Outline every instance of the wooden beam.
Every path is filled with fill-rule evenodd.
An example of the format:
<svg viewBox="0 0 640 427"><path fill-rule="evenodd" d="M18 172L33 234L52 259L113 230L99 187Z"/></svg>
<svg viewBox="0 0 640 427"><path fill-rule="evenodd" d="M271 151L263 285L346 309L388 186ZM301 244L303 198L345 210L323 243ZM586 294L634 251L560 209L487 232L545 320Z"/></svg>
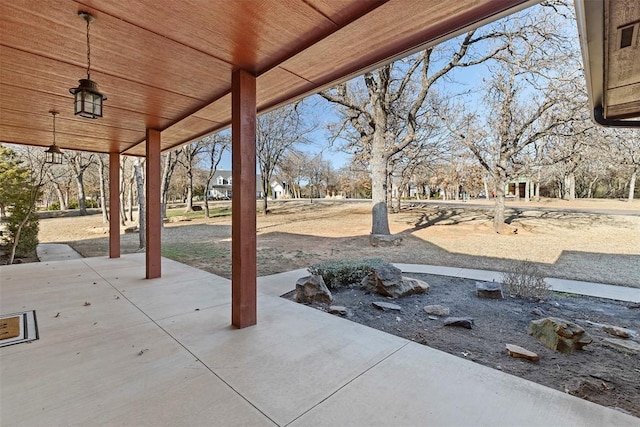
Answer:
<svg viewBox="0 0 640 427"><path fill-rule="evenodd" d="M232 237L232 324L240 329L257 323L257 301L256 213L256 77L243 70L235 70L232 74Z"/></svg>
<svg viewBox="0 0 640 427"><path fill-rule="evenodd" d="M120 183L120 156L118 152L111 152L109 155L109 258L120 258L120 191L119 187Z"/></svg>
<svg viewBox="0 0 640 427"><path fill-rule="evenodd" d="M146 201L146 279L160 278L161 274L161 229L162 225L160 197L161 193L160 189L161 167L161 139L160 132L155 129L147 129L146 134Z"/></svg>

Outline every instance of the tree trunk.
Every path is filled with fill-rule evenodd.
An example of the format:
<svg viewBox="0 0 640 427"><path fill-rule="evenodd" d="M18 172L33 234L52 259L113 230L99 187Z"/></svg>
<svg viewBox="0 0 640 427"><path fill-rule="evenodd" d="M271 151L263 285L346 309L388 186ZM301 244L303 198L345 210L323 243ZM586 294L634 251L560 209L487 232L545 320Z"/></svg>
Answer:
<svg viewBox="0 0 640 427"><path fill-rule="evenodd" d="M636 179L637 179L637 171L634 171L631 176L629 185L628 202L632 202L634 198Z"/></svg>
<svg viewBox="0 0 640 427"><path fill-rule="evenodd" d="M119 186L120 208L120 221L122 226L126 226L126 213L125 209L126 203L125 191L126 187L125 174L125 170L126 158L121 156L120 163L120 181Z"/></svg>
<svg viewBox="0 0 640 427"><path fill-rule="evenodd" d="M161 214L162 218L166 218L166 210L168 202L168 193L172 174L177 163L177 153L170 152L165 155L162 174L161 181Z"/></svg>
<svg viewBox="0 0 640 427"><path fill-rule="evenodd" d="M53 186L56 195L60 206L60 210L67 210L68 207L61 187L53 175L50 171L47 171L46 173Z"/></svg>
<svg viewBox="0 0 640 427"><path fill-rule="evenodd" d="M386 170L387 160L384 154L384 137L380 132L376 132L373 137L372 155L371 164L372 186L372 234L390 235L388 219L387 196L387 172Z"/></svg>
<svg viewBox="0 0 640 427"><path fill-rule="evenodd" d="M264 215L268 214L268 202L267 197L268 199L268 181L264 176L264 174L261 174L261 184L263 195L262 193L263 205L263 209L262 211ZM310 197L313 198L313 196Z"/></svg>
<svg viewBox="0 0 640 427"><path fill-rule="evenodd" d="M485 199L489 201L490 197L487 180L486 176L483 176L483 186L485 195Z"/></svg>
<svg viewBox="0 0 640 427"><path fill-rule="evenodd" d="M530 180L528 177L525 183L525 202L530 202Z"/></svg>
<svg viewBox="0 0 640 427"><path fill-rule="evenodd" d="M371 159L372 201L372 234L391 235L388 220L387 193L388 158L385 154L385 133L387 126L385 113L379 104L380 99L372 100L376 125L372 136Z"/></svg>
<svg viewBox="0 0 640 427"><path fill-rule="evenodd" d="M139 248L142 249L146 247L146 214L145 197L143 176L142 169L139 159L136 159L134 163L135 177L137 186L138 196L138 210L139 238Z"/></svg>
<svg viewBox="0 0 640 427"><path fill-rule="evenodd" d="M572 173L570 173L564 176L564 196L563 198L567 200L574 200L575 198L575 175Z"/></svg>
<svg viewBox="0 0 640 427"><path fill-rule="evenodd" d="M84 189L83 173L78 173L75 177L76 182L77 186L78 196L78 207L80 215L87 215L86 202L86 197Z"/></svg>
<svg viewBox="0 0 640 427"><path fill-rule="evenodd" d="M505 195L504 190L507 183L506 178L496 176L494 181L496 182L496 196L495 200L494 221L494 229L497 233L501 233L502 230L505 225L504 219L505 217Z"/></svg>
<svg viewBox="0 0 640 427"><path fill-rule="evenodd" d="M193 173L191 168L190 166L187 170L187 177L186 200L186 206L184 212L189 212L193 210Z"/></svg>
<svg viewBox="0 0 640 427"><path fill-rule="evenodd" d="M104 163L103 159L100 155L98 156L99 174L100 203L102 212L102 219L103 223L108 223L109 220L106 207L106 197L105 195L106 191L105 186Z"/></svg>

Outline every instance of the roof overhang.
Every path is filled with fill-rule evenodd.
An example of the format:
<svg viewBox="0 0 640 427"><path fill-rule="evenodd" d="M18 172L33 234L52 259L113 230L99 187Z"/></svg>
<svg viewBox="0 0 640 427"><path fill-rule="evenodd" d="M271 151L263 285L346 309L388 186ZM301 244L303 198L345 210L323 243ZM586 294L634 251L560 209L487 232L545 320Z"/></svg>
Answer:
<svg viewBox="0 0 640 427"><path fill-rule="evenodd" d="M604 126L633 127L640 127L640 121L633 119L640 117L640 2L636 0L575 0L578 27L587 83L588 95L594 121Z"/></svg>
<svg viewBox="0 0 640 427"><path fill-rule="evenodd" d="M145 155L144 142L146 128L162 131L162 150L168 150L229 126L231 122L231 76L234 69L243 69L257 76L257 111L262 113L339 83L373 68L534 4L540 0L390 0L373 1L351 0L193 0L186 2L171 0L81 0L14 0L0 2L0 142L45 146L52 144L51 110L60 111L56 125L57 144L63 149ZM108 98L104 105L104 117L95 120L73 116L73 99L68 90L86 76L86 24L76 14L86 10L97 18L91 26L91 77Z"/></svg>

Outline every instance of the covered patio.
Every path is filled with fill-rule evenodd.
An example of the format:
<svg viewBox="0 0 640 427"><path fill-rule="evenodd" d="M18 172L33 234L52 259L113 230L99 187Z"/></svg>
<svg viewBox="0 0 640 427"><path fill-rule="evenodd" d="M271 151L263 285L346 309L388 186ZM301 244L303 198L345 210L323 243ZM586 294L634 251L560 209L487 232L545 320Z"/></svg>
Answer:
<svg viewBox="0 0 640 427"><path fill-rule="evenodd" d="M536 3L536 0L488 0L457 2L326 0L298 1L194 1L186 3L164 0L102 2L98 1L48 0L38 2L20 0L1 3L0 52L3 67L0 79L0 142L48 147L51 139L51 112L57 115L57 144L61 150L79 150L109 154L109 211L119 212L119 160L122 155L145 156L146 243L145 278L161 278L161 153L230 126L232 130L233 221L232 324L240 328L256 324L256 227L255 212L256 150L255 137L256 115L316 92L374 68ZM85 80L94 83L107 98L99 109L100 118L90 119L74 115L73 92L77 92ZM110 258L120 257L120 224L118 215L110 215Z"/></svg>
<svg viewBox="0 0 640 427"><path fill-rule="evenodd" d="M530 0L483 0L448 2L418 0L192 1L153 0L129 1L16 0L0 2L0 142L47 147L51 141L50 111L57 111L59 148L110 154L110 210L119 210L119 157L126 155L146 157L146 253L121 256L119 215L110 217L110 250L106 257L0 267L0 313L36 310L40 336L37 341L0 348L0 425L48 425L402 425L636 426L637 419L503 373L279 298L300 272L256 278L255 116L335 84L366 71L538 2ZM233 134L233 275L231 281L160 257L160 153L229 126ZM77 15L81 10L97 18L91 25L91 76L106 96L103 118L90 120L73 116L73 97L69 92L86 73L86 25Z"/></svg>

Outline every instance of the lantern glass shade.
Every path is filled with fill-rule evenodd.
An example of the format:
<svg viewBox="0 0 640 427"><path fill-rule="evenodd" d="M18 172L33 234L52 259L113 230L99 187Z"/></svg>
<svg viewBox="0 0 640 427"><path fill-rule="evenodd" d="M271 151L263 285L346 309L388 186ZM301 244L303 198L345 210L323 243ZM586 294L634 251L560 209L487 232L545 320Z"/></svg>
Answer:
<svg viewBox="0 0 640 427"><path fill-rule="evenodd" d="M45 151L45 163L54 164L62 164L63 155L57 145L53 144L46 150Z"/></svg>
<svg viewBox="0 0 640 427"><path fill-rule="evenodd" d="M103 101L107 99L106 97L98 91L97 84L91 80L86 79L79 80L80 85L76 88L71 88L70 91L75 96L75 103L74 114L82 117L94 119L102 117L103 113Z"/></svg>

